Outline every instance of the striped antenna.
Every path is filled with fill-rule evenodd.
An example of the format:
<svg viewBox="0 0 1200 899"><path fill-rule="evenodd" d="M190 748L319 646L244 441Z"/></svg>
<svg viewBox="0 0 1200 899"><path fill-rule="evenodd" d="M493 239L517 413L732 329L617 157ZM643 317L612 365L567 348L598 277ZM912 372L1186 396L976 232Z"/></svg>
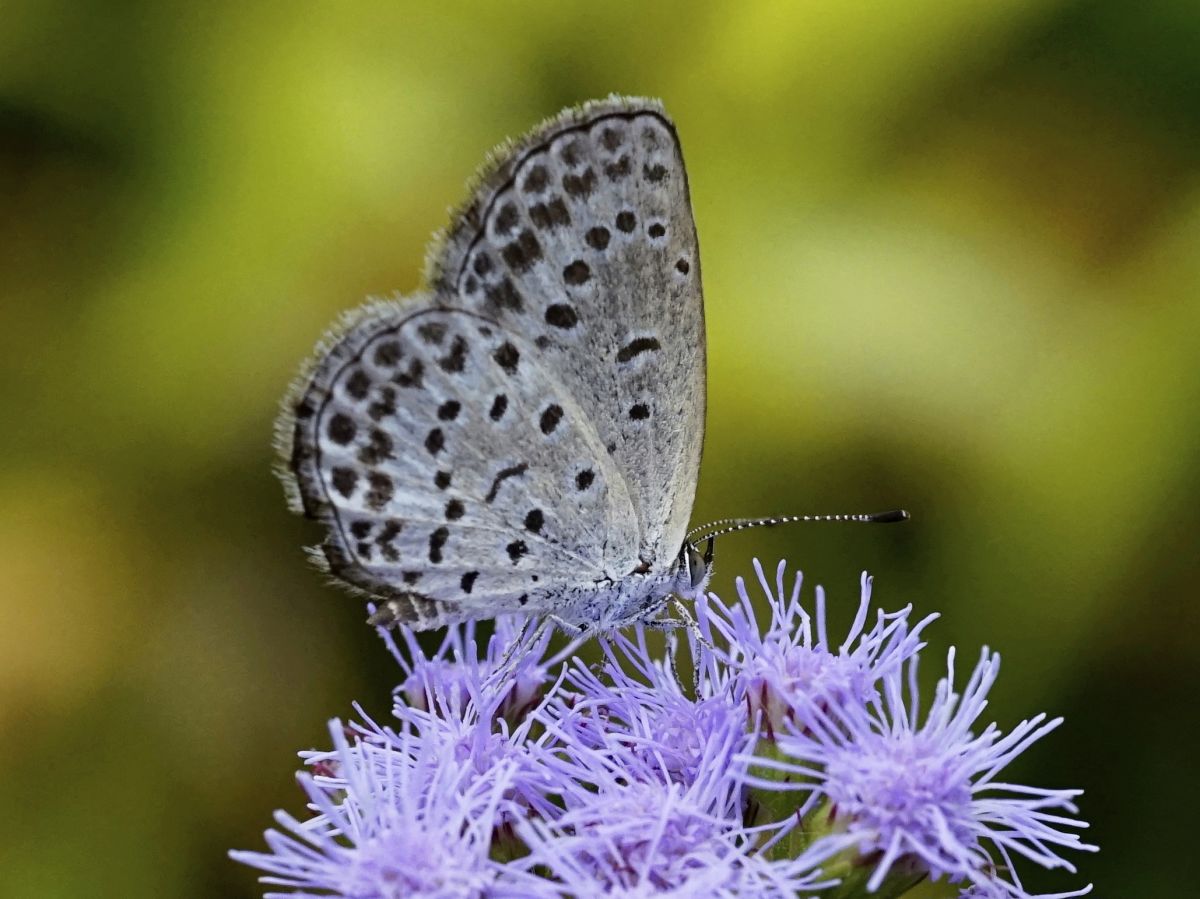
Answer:
<svg viewBox="0 0 1200 899"><path fill-rule="evenodd" d="M911 518L906 510L890 510L877 513L787 516L756 519L722 519L695 528L686 535L684 542L694 544L700 541L714 538L742 530L759 527L770 527L785 524L801 522L847 522L888 523L904 521Z"/></svg>

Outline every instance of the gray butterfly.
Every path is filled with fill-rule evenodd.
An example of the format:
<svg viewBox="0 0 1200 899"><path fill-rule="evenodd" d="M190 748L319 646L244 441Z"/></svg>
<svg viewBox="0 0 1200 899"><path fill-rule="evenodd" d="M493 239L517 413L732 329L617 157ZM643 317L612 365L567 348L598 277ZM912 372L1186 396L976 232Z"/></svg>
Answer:
<svg viewBox="0 0 1200 899"><path fill-rule="evenodd" d="M326 525L327 537L313 555L336 579L378 602L375 623L400 621L421 629L513 612L544 616L586 632L654 619L673 595L692 596L704 588L711 569L711 551L702 555L685 534L695 495L705 415L705 335L698 246L681 149L673 123L656 101L615 97L566 111L496 152L429 255L425 291L413 297L373 302L349 314L327 335L294 386L277 427L283 478L294 508Z"/></svg>

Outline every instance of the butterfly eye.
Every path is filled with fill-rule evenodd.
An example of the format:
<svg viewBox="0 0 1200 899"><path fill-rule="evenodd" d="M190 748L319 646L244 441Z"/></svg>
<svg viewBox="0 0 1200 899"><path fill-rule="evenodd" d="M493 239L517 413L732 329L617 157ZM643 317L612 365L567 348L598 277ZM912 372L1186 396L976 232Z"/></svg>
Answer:
<svg viewBox="0 0 1200 899"><path fill-rule="evenodd" d="M696 547L690 544L685 544L683 554L688 573L690 586L693 591L699 591L709 576L710 561L705 558Z"/></svg>

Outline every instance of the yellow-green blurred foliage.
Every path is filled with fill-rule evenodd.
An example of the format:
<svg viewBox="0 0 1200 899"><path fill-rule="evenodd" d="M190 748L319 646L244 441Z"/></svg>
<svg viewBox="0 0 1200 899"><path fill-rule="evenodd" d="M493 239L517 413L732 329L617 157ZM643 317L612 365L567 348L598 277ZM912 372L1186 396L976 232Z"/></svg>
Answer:
<svg viewBox="0 0 1200 899"><path fill-rule="evenodd" d="M269 466L275 401L329 320L368 294L416 288L425 244L490 146L570 104L615 91L662 97L683 135L703 253L709 327L710 405L697 520L736 514L862 511L904 505L915 517L903 528L801 527L730 538L720 548L715 589L726 592L752 556L786 557L848 607L867 567L883 604L943 612L930 653L992 645L1006 661L990 711L1004 725L1042 709L1067 715L1067 726L1023 759L1014 775L1045 786L1080 786L1102 855L1080 860L1106 896L1182 895L1172 884L1195 883L1192 722L1195 714L1200 453L1200 7L1182 0L852 3L833 2L429 4L8 0L0 40L0 895L25 897L254 895L253 875L225 859L227 847L258 847L272 808L299 810L294 751L325 742L325 722L358 698L382 710L395 673L356 602L322 583L299 551L319 534L288 514Z"/></svg>

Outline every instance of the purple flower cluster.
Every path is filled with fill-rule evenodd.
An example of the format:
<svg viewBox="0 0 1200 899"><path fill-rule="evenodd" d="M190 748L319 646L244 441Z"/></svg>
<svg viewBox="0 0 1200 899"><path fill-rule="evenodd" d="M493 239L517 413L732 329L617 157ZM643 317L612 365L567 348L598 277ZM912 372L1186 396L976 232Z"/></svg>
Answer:
<svg viewBox="0 0 1200 899"><path fill-rule="evenodd" d="M420 897L717 896L899 896L925 879L955 883L964 899L1010 899L1028 896L1014 867L1017 860L1075 872L1062 850L1094 850L1077 836L1076 791L1041 789L1001 781L1000 774L1013 759L1062 722L1038 715L1007 732L979 723L1000 659L985 650L960 692L955 686L953 651L928 712L920 714L916 681L922 633L936 615L912 623L910 609L871 612L871 582L866 576L851 632L836 646L828 636L821 588L811 615L800 603L800 577L788 591L782 563L772 584L755 563L767 604L765 621L740 578L731 605L710 594L696 605L698 629L687 634L688 652L654 656L643 628L601 639L602 659L596 666L548 657L549 638L528 638L519 620L502 619L482 652L472 623L449 631L436 653L427 658L410 632L382 636L403 670L390 726L375 722L358 708L359 723L332 726L333 749L303 754L309 770L299 776L312 813L302 821L280 812L264 852L234 851L233 858L264 871L261 881L278 889L266 896ZM1056 897L1083 896L1088 886Z"/></svg>

